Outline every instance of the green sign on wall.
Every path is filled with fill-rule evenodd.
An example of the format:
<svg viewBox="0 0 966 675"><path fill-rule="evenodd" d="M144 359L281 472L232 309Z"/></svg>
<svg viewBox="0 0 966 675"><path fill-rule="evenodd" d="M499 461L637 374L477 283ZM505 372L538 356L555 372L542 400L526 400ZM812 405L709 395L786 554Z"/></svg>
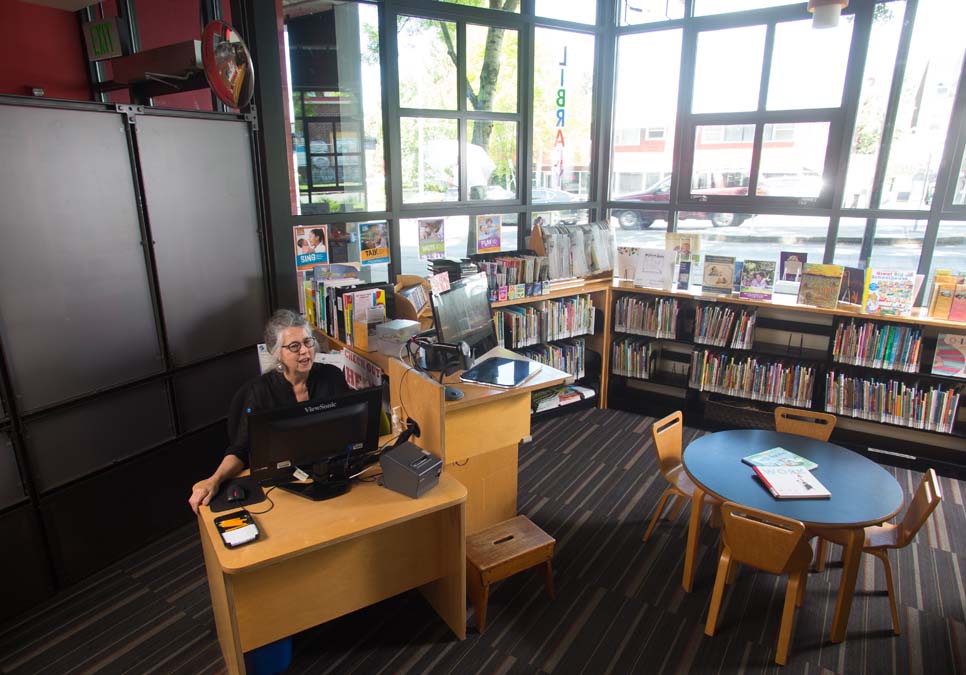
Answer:
<svg viewBox="0 0 966 675"><path fill-rule="evenodd" d="M83 27L87 52L90 61L97 61L120 56L123 54L116 19L112 17L97 21L85 23Z"/></svg>

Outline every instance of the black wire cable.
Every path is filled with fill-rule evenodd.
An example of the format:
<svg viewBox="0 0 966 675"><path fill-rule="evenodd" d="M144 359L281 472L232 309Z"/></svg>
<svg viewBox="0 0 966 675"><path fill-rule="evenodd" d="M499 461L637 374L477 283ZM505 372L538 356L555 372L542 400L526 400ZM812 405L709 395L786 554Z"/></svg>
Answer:
<svg viewBox="0 0 966 675"><path fill-rule="evenodd" d="M270 507L262 511L254 511L248 510L249 513L255 515L259 515L267 513L271 511L275 507L275 503L269 496L270 492L275 489L275 486L272 486L264 493L266 498L270 503Z"/></svg>

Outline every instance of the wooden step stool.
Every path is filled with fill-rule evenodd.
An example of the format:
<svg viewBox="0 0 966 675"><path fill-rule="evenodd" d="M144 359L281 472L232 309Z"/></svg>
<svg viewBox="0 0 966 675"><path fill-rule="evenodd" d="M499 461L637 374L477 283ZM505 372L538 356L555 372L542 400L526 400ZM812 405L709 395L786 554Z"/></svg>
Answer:
<svg viewBox="0 0 966 675"><path fill-rule="evenodd" d="M469 536L466 541L467 570L466 577L467 591L475 607L478 632L484 634L490 584L509 577L517 573L537 566L545 581L546 589L550 598L555 599L551 564L555 540L530 521L527 517L520 515L492 526Z"/></svg>

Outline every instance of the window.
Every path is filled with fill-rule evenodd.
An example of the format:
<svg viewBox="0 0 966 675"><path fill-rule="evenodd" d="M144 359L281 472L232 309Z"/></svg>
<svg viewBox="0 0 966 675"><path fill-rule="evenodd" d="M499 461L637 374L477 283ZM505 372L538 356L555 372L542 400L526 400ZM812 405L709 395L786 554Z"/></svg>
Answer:
<svg viewBox="0 0 966 675"><path fill-rule="evenodd" d="M666 135L666 129L663 127L654 127L646 129L646 140L663 140Z"/></svg>
<svg viewBox="0 0 966 675"><path fill-rule="evenodd" d="M399 268L403 274L413 274L424 276L428 273L429 264L425 258L420 258L418 245L420 220L443 221L442 229L446 258L458 260L477 252L473 247L476 238L470 236L470 224L475 224L479 218L487 217L499 222L501 251L517 250L517 232L519 213L495 213L482 216L469 216L463 215L443 217L411 218L403 219L400 223L400 244L401 258Z"/></svg>
<svg viewBox="0 0 966 675"><path fill-rule="evenodd" d="M535 0L535 15L542 17L591 24L596 23L596 2L589 0Z"/></svg>
<svg viewBox="0 0 966 675"><path fill-rule="evenodd" d="M292 214L313 214L383 210L386 205L382 116L381 78L378 44L378 11L374 6L349 3L325 6L310 12L303 11L285 16L287 88L286 96L289 112L292 156L290 176L293 187ZM329 57L334 53L340 54L338 60Z"/></svg>
<svg viewBox="0 0 966 675"><path fill-rule="evenodd" d="M649 23L683 18L685 0L621 0L619 4L619 25L631 25Z"/></svg>
<svg viewBox="0 0 966 675"><path fill-rule="evenodd" d="M639 128L633 128L629 129L619 129L615 134L614 145L623 145L636 146L641 143L642 130Z"/></svg>
<svg viewBox="0 0 966 675"><path fill-rule="evenodd" d="M852 35L853 17L847 15L840 18L839 24L835 28L813 29L811 20L783 22L777 24L768 87L767 110L782 110L816 108L836 108L841 105L845 75Z"/></svg>
<svg viewBox="0 0 966 675"><path fill-rule="evenodd" d="M595 37L587 34L539 27L535 31L535 45L533 117L532 185L539 187L547 187L571 193L580 201L586 200L590 192L591 182L591 134L592 102Z"/></svg>
<svg viewBox="0 0 966 675"><path fill-rule="evenodd" d="M701 32L698 36L692 107L692 113L716 113L757 110L764 51L766 30L764 25Z"/></svg>

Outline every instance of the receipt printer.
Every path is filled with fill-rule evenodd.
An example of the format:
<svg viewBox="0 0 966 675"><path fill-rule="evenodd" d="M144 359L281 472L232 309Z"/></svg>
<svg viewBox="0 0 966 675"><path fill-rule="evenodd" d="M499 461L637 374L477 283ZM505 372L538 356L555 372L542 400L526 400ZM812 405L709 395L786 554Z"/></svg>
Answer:
<svg viewBox="0 0 966 675"><path fill-rule="evenodd" d="M437 485L442 467L441 460L434 455L411 443L406 442L381 454L380 465L383 472L382 484L388 488L413 498L417 498Z"/></svg>

